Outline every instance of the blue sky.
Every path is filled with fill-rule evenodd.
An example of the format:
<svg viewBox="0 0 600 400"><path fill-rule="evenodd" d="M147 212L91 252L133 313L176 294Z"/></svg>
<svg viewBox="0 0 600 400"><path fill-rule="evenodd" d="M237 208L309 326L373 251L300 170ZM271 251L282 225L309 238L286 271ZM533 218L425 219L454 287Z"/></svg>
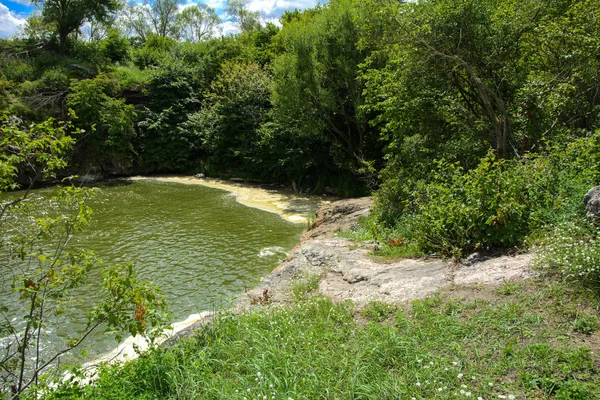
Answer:
<svg viewBox="0 0 600 400"><path fill-rule="evenodd" d="M18 33L21 25L25 22L25 18L33 12L34 8L29 0L0 0L0 37L8 37ZM250 11L259 11L266 21L276 21L286 10L303 9L314 7L319 3L319 0L247 0L247 6ZM197 2L202 2L215 9L222 17L225 20L224 12L226 0L185 0L186 4ZM222 27L225 33L235 31L231 23L225 22ZM325 3L325 0L320 1Z"/></svg>

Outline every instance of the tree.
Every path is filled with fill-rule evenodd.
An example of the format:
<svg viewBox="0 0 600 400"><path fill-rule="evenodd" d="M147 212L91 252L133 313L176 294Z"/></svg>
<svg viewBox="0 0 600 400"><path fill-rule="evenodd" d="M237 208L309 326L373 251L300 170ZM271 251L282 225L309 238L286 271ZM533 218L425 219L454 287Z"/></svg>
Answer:
<svg viewBox="0 0 600 400"><path fill-rule="evenodd" d="M214 9L209 7L204 4L199 5L195 5L185 8L182 12L177 15L177 24L179 33L186 41L200 41L212 37L216 27L221 21Z"/></svg>
<svg viewBox="0 0 600 400"><path fill-rule="evenodd" d="M143 115L144 117L139 123L136 151L140 154L141 161L140 165L146 172L178 172L189 171L196 162L193 155L199 145L196 134L188 129L183 125L188 119L189 115L198 110L200 106L199 91L202 76L198 66L192 66L180 60L166 58L159 64L158 68L153 69L147 86L148 106Z"/></svg>
<svg viewBox="0 0 600 400"><path fill-rule="evenodd" d="M260 26L260 20L259 22L260 14L257 12L253 12L247 9L247 0L227 0L226 5L227 12L232 19L237 22L242 32L246 32L251 31L255 29Z"/></svg>
<svg viewBox="0 0 600 400"><path fill-rule="evenodd" d="M348 173L368 177L373 174L368 161L379 156L376 135L372 135L367 120L361 110L364 99L362 94L364 88L359 78L359 67L368 53L358 46L360 13L359 2L354 0L335 0L315 13L309 12L293 18L286 23L275 41L284 51L273 64L275 78L273 99L275 119L278 124L306 137L317 136L328 146L330 155L329 163Z"/></svg>
<svg viewBox="0 0 600 400"><path fill-rule="evenodd" d="M141 4L135 1L131 1L120 18L127 31L136 35L144 42L152 34L164 37L177 37L179 33L177 23L177 17L180 3L181 5L183 0L144 0Z"/></svg>
<svg viewBox="0 0 600 400"><path fill-rule="evenodd" d="M190 116L189 121L186 125L195 132L208 156L210 166L215 169L219 168L234 169L244 173L261 172L261 154L259 130L262 124L268 121L270 107L270 88L271 78L269 74L259 66L251 63L243 64L228 62L223 64L220 75L212 82L210 91L204 100L202 110Z"/></svg>
<svg viewBox="0 0 600 400"><path fill-rule="evenodd" d="M458 162L468 171L478 166L481 159L492 147L500 157L522 156L527 152L544 149L547 139L559 139L568 144L576 137L588 135L598 124L600 46L598 36L598 1L490 0L471 2L452 0L427 0L418 2L364 1L368 20L361 33L361 43L374 49L361 68L365 99L364 110L374 116L372 123L381 131L380 138L387 143L386 165L381 174L383 182L379 192L379 210L385 210L387 221L393 223L412 210L410 201L420 181L430 182L437 169L434 159Z"/></svg>
<svg viewBox="0 0 600 400"><path fill-rule="evenodd" d="M50 200L55 207L52 213L41 212L39 201L46 201L34 195L31 189L37 180L54 177L57 170L66 166L67 157L74 143L73 134L80 133L68 123L58 124L53 119L24 128L15 120L1 119L0 127L0 192L19 188L18 177L27 177L26 191L21 194L4 197L0 204L0 227L2 251L0 261L0 288L3 295L0 307L0 335L3 339L3 346L0 352L0 394L11 400L19 399L24 392L30 389L36 391L42 374L46 374L62 355L78 346L102 325L134 335L143 334L151 338L157 337L167 322L165 304L155 287L137 280L132 265L115 265L104 268L104 296L89 314L84 331L76 332L62 349L53 354L43 354L41 350L44 329L51 329L58 316L69 310L75 299L70 296L70 291L83 284L91 268L100 264L91 251L73 249L73 237L89 220L91 211L86 202L93 193L92 189L70 186L58 187ZM59 380L62 375L57 371L55 377ZM40 393L35 391L32 397L38 397Z"/></svg>
<svg viewBox="0 0 600 400"><path fill-rule="evenodd" d="M176 18L178 11L178 5L182 3L182 0L144 0L145 10L153 28L154 33L162 37L173 36L177 36Z"/></svg>
<svg viewBox="0 0 600 400"><path fill-rule="evenodd" d="M383 13L379 2L374 2L374 11L388 19L381 24L377 57L389 56L387 66L381 69L394 75L387 83L395 87L391 92L373 81L373 99L382 99L383 93L403 93L395 107L385 108L393 113L408 110L406 106L396 107L410 100L415 106L419 100L430 108L429 117L437 117L442 126L424 128L423 131L448 133L458 130L469 133L472 140L484 140L503 157L508 157L511 149L521 148L513 134L514 106L514 95L525 80L529 66L523 63L523 52L531 35L538 36L540 26L562 14L570 7L571 1L550 2L542 0L530 0L516 3L512 1L484 0L476 2L462 2L454 0L432 0L415 3L388 2ZM394 121L409 121L406 117L394 116ZM375 72L371 76L379 80L383 75ZM382 105L390 106L392 101L388 98ZM424 123L428 118L419 118ZM406 132L415 131L409 128Z"/></svg>
<svg viewBox="0 0 600 400"><path fill-rule="evenodd" d="M112 17L110 15L120 9L121 3L117 0L35 0L34 2L38 8L41 8L43 18L46 23L55 24L57 33L59 37L59 44L62 51L67 51L67 38L69 34L79 29L85 21L95 18L98 21L105 21Z"/></svg>
<svg viewBox="0 0 600 400"><path fill-rule="evenodd" d="M113 30L112 26L114 21L99 21L95 18L92 18L87 21L87 26L81 31L90 43L96 43L101 40L106 38L110 30Z"/></svg>
<svg viewBox="0 0 600 400"><path fill-rule="evenodd" d="M51 23L52 24L47 23L41 15L32 14L28 17L24 26L23 31L24 35L31 41L37 43L45 43L50 41L54 34L55 29L55 24Z"/></svg>
<svg viewBox="0 0 600 400"><path fill-rule="evenodd" d="M152 29L151 24L147 16L147 12L144 6L132 1L124 9L120 16L119 21L124 30L128 36L138 36L144 43L148 36L152 34Z"/></svg>
<svg viewBox="0 0 600 400"><path fill-rule="evenodd" d="M136 114L132 105L125 104L125 100L115 98L116 86L106 75L100 74L97 78L78 81L73 81L70 87L71 92L67 97L67 106L75 111L79 117L74 124L88 133L78 141L76 155L87 163L93 163L101 168L104 172L113 173L122 173L124 169L130 166L133 153L132 148L132 143L134 136L134 122Z"/></svg>

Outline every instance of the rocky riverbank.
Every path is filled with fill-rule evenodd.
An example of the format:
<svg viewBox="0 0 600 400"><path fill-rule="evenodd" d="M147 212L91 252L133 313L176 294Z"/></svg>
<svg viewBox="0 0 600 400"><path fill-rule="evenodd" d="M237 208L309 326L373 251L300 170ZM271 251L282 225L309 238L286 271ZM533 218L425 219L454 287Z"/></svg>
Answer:
<svg viewBox="0 0 600 400"><path fill-rule="evenodd" d="M238 305L242 309L252 304L290 301L294 283L319 277L318 293L337 301L352 300L360 305L375 300L396 303L400 303L429 296L442 288L468 286L501 284L506 281L529 278L537 275L530 269L532 254L526 254L489 258L473 255L461 263L440 259L402 259L389 262L378 261L369 256L374 244L360 244L347 239L333 237L336 232L349 229L358 222L359 217L368 215L372 200L368 198L335 201L320 208L311 229L303 234L301 242L281 264L270 274L262 279L258 286L240 298Z"/></svg>
<svg viewBox="0 0 600 400"><path fill-rule="evenodd" d="M369 256L375 243L360 244L344 238L333 237L339 232L350 229L359 222L360 218L368 215L372 202L371 198L337 200L322 204L310 228L302 236L300 242L273 272L263 278L255 288L242 295L235 304L235 310L240 313L255 305L282 304L291 302L293 297L293 286L299 282L308 281L318 277L317 292L336 301L352 300L359 306L375 300L393 303L402 303L430 296L441 289L447 288L472 290L483 285L496 285L509 281L529 278L537 275L531 268L532 254L526 254L489 258L473 255L462 263L441 259L402 259L386 262L376 260ZM165 338L165 345L169 346L184 337L189 336L201 326L212 321L213 313L202 313L179 324ZM110 354L109 360L126 361L135 357L135 352L130 349L129 343L125 343L116 351Z"/></svg>

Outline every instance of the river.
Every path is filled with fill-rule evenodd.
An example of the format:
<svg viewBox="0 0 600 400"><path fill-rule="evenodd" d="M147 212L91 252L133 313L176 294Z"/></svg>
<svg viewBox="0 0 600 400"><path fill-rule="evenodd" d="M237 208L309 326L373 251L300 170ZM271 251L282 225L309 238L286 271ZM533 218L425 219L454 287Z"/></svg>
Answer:
<svg viewBox="0 0 600 400"><path fill-rule="evenodd" d="M100 186L95 197L90 203L94 211L94 219L83 232L76 234L71 245L77 248L93 250L106 263L134 262L140 278L151 282L160 287L167 300L175 321L185 319L189 314L226 307L238 296L258 283L261 276L268 274L297 242L306 224L291 223L277 214L241 205L231 193L214 188L153 180L136 180ZM87 284L74 292L79 299L62 319L48 324L44 338L44 350L48 355L62 347L70 336L85 329L84 316L99 297L101 278L99 270L92 270ZM83 347L64 361L80 362L92 359L118 345L111 335L99 332ZM36 190L35 195L47 196L51 189ZM4 285L0 296L9 296ZM15 310L10 318L19 318Z"/></svg>

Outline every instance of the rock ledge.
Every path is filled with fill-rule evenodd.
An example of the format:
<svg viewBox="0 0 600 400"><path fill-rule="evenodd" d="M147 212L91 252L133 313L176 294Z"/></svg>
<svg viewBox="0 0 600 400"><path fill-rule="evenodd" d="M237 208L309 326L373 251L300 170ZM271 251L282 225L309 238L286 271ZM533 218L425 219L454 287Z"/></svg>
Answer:
<svg viewBox="0 0 600 400"><path fill-rule="evenodd" d="M348 239L331 237L338 231L352 228L361 216L366 216L372 204L371 198L339 200L319 209L313 227L302 236L301 243L272 273L262 279L258 286L240 299L238 305L244 308L268 295L268 302L286 302L290 300L293 282L315 274L321 277L318 292L337 301L350 300L360 304L375 300L399 303L430 296L440 289L455 285L481 285L500 284L506 281L529 278L537 275L531 268L532 254L526 254L488 259L477 257L471 257L463 263L456 263L450 260L434 259L402 259L391 262L380 262L368 256L372 246L358 244Z"/></svg>

